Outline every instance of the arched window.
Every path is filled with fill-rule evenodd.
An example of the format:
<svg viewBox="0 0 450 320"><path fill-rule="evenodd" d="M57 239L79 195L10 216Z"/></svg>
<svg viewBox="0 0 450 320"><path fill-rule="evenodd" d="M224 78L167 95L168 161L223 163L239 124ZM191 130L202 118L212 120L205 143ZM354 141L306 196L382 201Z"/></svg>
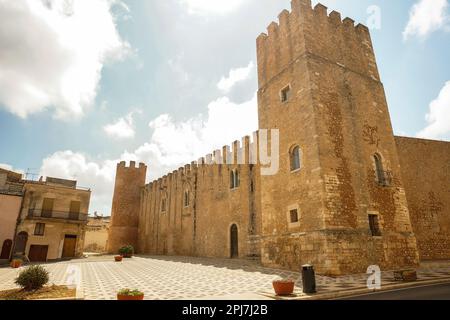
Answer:
<svg viewBox="0 0 450 320"><path fill-rule="evenodd" d="M239 175L239 171L237 169L235 170L231 170L230 173L230 189L234 189L239 187L240 183Z"/></svg>
<svg viewBox="0 0 450 320"><path fill-rule="evenodd" d="M189 195L190 197L189 190L185 190L184 195L184 207L188 207L190 204L190 202Z"/></svg>
<svg viewBox="0 0 450 320"><path fill-rule="evenodd" d="M296 147L293 147L290 153L290 165L291 171L295 171L300 169L301 167L301 151L299 146L294 146Z"/></svg>
<svg viewBox="0 0 450 320"><path fill-rule="evenodd" d="M376 153L373 158L374 158L375 167L377 182L382 185L385 185L386 183L385 174L383 166L382 159L380 155Z"/></svg>

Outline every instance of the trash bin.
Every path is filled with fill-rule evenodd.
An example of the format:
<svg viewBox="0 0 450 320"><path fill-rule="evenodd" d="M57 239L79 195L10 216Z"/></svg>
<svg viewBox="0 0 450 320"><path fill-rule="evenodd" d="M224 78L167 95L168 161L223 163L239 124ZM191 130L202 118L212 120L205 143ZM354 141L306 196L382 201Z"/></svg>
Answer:
<svg viewBox="0 0 450 320"><path fill-rule="evenodd" d="M316 284L314 268L312 265L307 264L302 266L302 275L303 293L307 294L311 294L316 293Z"/></svg>

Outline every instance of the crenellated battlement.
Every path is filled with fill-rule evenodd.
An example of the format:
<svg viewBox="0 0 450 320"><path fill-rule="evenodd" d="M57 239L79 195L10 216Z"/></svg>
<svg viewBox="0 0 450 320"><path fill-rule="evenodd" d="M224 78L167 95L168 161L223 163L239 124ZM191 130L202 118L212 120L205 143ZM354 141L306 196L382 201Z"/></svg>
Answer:
<svg viewBox="0 0 450 320"><path fill-rule="evenodd" d="M320 3L313 8L310 0L292 0L291 5L291 11L283 10L278 16L278 22L271 22L267 28L267 32L259 35L257 39L258 71L259 87L263 88L271 79L275 77L293 62L306 55L315 56L326 59L332 62L337 62L357 72L366 74L379 81L378 69L370 64L374 58L369 29L362 24L355 25L355 21L347 17L342 20L340 12L332 11L328 14L328 8ZM342 53L349 49L353 50L351 55ZM364 60L363 64L357 63Z"/></svg>
<svg viewBox="0 0 450 320"><path fill-rule="evenodd" d="M142 170L147 169L147 166L143 163L139 163L139 164L137 167L135 161L130 161L130 163L128 167L126 161L121 161L121 162L117 164L117 169L122 169L120 170L127 169L133 169Z"/></svg>
<svg viewBox="0 0 450 320"><path fill-rule="evenodd" d="M191 176L196 173L197 170L207 170L211 168L224 165L224 166L228 166L257 164L259 147L257 143L259 135L259 131L255 131L251 136L245 136L240 140L235 140L232 144L224 146L220 149L215 150L211 153L199 158L198 160L185 165L158 179L154 180L148 184L150 189L155 185L163 185L167 183L168 179L176 179L187 176Z"/></svg>

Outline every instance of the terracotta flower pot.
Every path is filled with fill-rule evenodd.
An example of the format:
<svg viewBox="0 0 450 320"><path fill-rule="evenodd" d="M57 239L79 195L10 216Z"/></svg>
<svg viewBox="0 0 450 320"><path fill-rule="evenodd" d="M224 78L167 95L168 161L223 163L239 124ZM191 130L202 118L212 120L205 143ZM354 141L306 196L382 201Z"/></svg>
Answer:
<svg viewBox="0 0 450 320"><path fill-rule="evenodd" d="M11 263L11 267L13 268L17 268L21 267L22 263L22 261L20 260L13 260Z"/></svg>
<svg viewBox="0 0 450 320"><path fill-rule="evenodd" d="M281 296L285 296L293 294L294 289L295 285L294 281L288 280L275 280L277 281L273 281L273 287L276 294L276 295Z"/></svg>
<svg viewBox="0 0 450 320"><path fill-rule="evenodd" d="M117 294L117 300L129 301L133 301L142 300L144 299L144 295L133 296L127 295L123 295Z"/></svg>
<svg viewBox="0 0 450 320"><path fill-rule="evenodd" d="M132 258L132 253L126 253L122 255L124 258Z"/></svg>
<svg viewBox="0 0 450 320"><path fill-rule="evenodd" d="M114 258L116 262L121 262L123 258L122 256L115 256Z"/></svg>

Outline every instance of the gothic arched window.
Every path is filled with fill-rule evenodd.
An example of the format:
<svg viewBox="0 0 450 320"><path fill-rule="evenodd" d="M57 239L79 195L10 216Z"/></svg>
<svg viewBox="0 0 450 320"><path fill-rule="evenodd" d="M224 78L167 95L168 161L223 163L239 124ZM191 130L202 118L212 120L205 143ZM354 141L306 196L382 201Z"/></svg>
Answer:
<svg viewBox="0 0 450 320"><path fill-rule="evenodd" d="M184 199L183 204L184 202L184 207L188 207L190 204L190 202L189 195L190 197L189 190L185 190L184 195Z"/></svg>
<svg viewBox="0 0 450 320"><path fill-rule="evenodd" d="M373 157L375 165L375 170L377 181L380 185L387 185L388 183L385 172L383 166L383 164L381 156L377 153L373 156Z"/></svg>
<svg viewBox="0 0 450 320"><path fill-rule="evenodd" d="M290 165L291 171L295 171L300 169L301 167L301 151L299 146L294 146L296 147L293 147L290 153Z"/></svg>

